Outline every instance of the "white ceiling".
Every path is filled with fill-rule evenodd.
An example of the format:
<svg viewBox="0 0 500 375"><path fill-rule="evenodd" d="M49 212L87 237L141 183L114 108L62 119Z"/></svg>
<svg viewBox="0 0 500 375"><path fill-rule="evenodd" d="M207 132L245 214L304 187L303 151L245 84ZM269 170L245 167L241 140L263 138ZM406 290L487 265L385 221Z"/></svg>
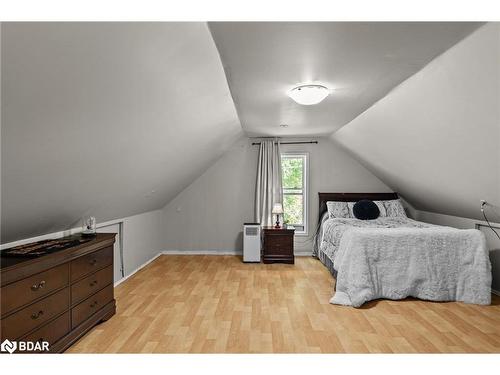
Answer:
<svg viewBox="0 0 500 375"><path fill-rule="evenodd" d="M93 214L99 222L132 215L162 207L217 159L242 132L213 39L205 23L2 23L2 51L1 204L1 243L61 230L78 225L82 215Z"/></svg>
<svg viewBox="0 0 500 375"><path fill-rule="evenodd" d="M435 57L443 52L477 28L481 23L343 23L339 22L293 23L217 23L209 24L223 64L242 127L248 136L305 136L329 134L346 124L387 94L394 87L419 70ZM302 82L316 82L324 84L333 90L328 98L316 106L302 106L295 103L286 94L289 89ZM287 124L289 128L281 128L279 124Z"/></svg>

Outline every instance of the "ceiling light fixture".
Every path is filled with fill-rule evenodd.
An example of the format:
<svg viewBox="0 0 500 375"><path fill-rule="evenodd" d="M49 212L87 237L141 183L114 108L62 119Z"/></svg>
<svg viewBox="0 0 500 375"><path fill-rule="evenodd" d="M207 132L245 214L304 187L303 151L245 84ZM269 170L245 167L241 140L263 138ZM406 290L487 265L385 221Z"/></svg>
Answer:
<svg viewBox="0 0 500 375"><path fill-rule="evenodd" d="M303 84L305 85L300 85L294 88L288 92L288 96L292 99L299 104L304 105L314 105L319 103L325 99L329 94L328 88L322 85L314 84Z"/></svg>

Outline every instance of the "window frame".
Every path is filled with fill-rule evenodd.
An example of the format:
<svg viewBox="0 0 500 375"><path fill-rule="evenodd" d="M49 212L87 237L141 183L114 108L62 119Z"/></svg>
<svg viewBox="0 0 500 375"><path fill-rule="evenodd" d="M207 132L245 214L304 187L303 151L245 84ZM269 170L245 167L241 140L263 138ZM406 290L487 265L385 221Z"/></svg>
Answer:
<svg viewBox="0 0 500 375"><path fill-rule="evenodd" d="M309 236L309 213L308 215L309 208L309 152L297 151L287 151L281 152L280 159L280 163L284 157L295 157L299 156L304 158L303 171L303 190L302 194L303 198L303 225L304 229L303 231L295 230L295 235L300 236ZM282 185L282 193L283 197L286 195L284 191L284 187ZM291 222L290 225L294 225Z"/></svg>

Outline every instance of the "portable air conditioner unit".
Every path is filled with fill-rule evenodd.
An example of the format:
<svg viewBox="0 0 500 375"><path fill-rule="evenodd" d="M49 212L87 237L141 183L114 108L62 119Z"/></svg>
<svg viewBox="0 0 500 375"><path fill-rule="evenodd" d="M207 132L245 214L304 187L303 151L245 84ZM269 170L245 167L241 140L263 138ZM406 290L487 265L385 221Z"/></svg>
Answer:
<svg viewBox="0 0 500 375"><path fill-rule="evenodd" d="M243 262L261 262L261 228L259 223L245 223L243 231Z"/></svg>

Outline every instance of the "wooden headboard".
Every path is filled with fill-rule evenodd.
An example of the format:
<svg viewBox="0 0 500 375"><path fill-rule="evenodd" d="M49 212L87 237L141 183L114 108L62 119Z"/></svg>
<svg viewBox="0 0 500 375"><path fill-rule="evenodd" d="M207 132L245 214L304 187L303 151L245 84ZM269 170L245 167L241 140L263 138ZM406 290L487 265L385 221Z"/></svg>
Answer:
<svg viewBox="0 0 500 375"><path fill-rule="evenodd" d="M322 193L318 193L319 199L319 215L318 222L320 222L323 215L327 210L326 202L330 201L355 202L363 199L374 200L389 200L398 199L398 195L396 192L390 193Z"/></svg>

